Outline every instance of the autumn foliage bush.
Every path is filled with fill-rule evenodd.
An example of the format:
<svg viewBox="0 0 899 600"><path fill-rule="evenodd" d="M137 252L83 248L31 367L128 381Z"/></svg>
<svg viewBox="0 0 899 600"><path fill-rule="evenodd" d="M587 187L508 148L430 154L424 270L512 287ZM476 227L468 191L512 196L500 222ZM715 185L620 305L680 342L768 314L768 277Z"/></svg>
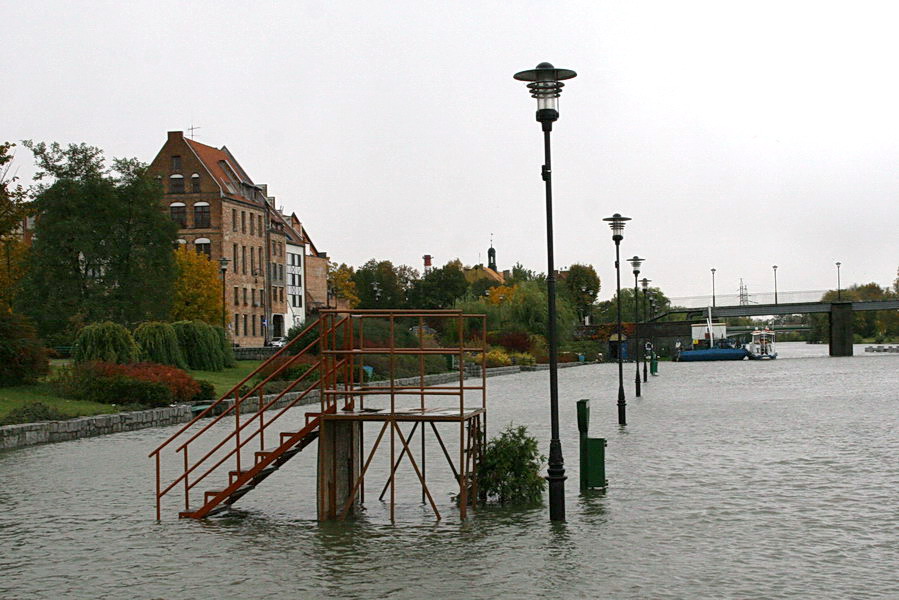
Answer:
<svg viewBox="0 0 899 600"><path fill-rule="evenodd" d="M174 367L152 363L137 363L125 365L95 361L76 364L70 367L61 369L53 381L56 392L65 397L111 404L137 404L147 406L162 406L177 402L189 402L198 396L201 389L200 384L186 372Z"/></svg>

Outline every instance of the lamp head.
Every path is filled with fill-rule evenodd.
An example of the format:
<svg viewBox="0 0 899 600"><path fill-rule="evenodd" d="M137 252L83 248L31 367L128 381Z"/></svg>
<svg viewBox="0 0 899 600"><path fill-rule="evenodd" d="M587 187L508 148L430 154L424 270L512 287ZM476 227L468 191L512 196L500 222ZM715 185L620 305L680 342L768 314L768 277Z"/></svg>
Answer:
<svg viewBox="0 0 899 600"><path fill-rule="evenodd" d="M644 292L648 290L649 284L652 281L644 277L640 282L643 290L644 290Z"/></svg>
<svg viewBox="0 0 899 600"><path fill-rule="evenodd" d="M640 268L644 259L640 258L640 257L636 255L631 258L626 260L632 265L634 275L638 275L640 272Z"/></svg>
<svg viewBox="0 0 899 600"><path fill-rule="evenodd" d="M513 76L516 80L529 82L527 86L533 98L537 99L537 120L543 122L551 122L558 119L558 101L563 85L562 81L576 77L576 72L566 69L557 69L551 63L542 62L535 69L518 72Z"/></svg>
<svg viewBox="0 0 899 600"><path fill-rule="evenodd" d="M623 232L626 222L632 219L625 217L616 212L613 216L605 218L602 220L608 223L612 231L613 235L612 237L614 241L618 242L623 239Z"/></svg>

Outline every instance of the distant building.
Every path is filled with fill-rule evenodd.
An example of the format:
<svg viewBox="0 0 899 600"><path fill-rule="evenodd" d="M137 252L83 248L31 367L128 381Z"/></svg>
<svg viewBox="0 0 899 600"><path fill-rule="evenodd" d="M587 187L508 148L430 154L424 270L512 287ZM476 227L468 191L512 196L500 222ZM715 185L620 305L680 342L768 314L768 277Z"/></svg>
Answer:
<svg viewBox="0 0 899 600"><path fill-rule="evenodd" d="M179 243L188 244L217 263L222 257L228 260L225 276L227 326L234 341L243 346L258 346L285 335L288 329L307 314L306 302L290 297L300 295L308 288L306 259L307 240L296 216L286 217L276 209L274 197L268 196L267 186L253 181L226 147L215 148L184 137L182 131L170 131L164 145L150 165L150 171L164 186L164 208L179 225Z"/></svg>

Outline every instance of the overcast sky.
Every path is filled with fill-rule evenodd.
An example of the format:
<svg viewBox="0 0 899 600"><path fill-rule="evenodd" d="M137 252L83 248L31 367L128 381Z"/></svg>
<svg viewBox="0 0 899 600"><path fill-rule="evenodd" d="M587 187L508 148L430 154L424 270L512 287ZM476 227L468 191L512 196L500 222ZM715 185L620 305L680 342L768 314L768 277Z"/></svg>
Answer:
<svg viewBox="0 0 899 600"><path fill-rule="evenodd" d="M741 277L752 294L773 290L772 265L777 264L779 291L834 289L837 259L842 262L842 283L892 283L899 265L899 37L895 31L899 9L895 2L685 2L352 0L259 2L54 2L1 0L5 59L0 139L83 142L103 148L109 156L132 156L151 162L170 131L197 125L196 140L229 148L256 183L266 183L280 206L299 215L318 246L336 261L358 266L372 257L421 268L421 255L430 253L439 265L458 256L466 265L484 261L492 232L500 269L519 262L537 271L546 271L542 135L534 116L536 104L512 75L544 60L579 73L565 86L553 135L556 266L593 263L603 282L602 299L614 293L614 246L603 218L617 211L632 218L622 243L622 257L645 256L644 274L672 297L711 293L710 267L717 268L717 293L736 293ZM19 146L15 165L26 180L32 171L31 154Z"/></svg>

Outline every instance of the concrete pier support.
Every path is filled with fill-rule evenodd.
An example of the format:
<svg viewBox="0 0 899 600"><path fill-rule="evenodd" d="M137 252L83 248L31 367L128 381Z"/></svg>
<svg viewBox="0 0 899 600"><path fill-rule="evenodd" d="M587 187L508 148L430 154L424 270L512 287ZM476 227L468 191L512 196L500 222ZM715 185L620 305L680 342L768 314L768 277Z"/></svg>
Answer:
<svg viewBox="0 0 899 600"><path fill-rule="evenodd" d="M341 512L361 471L362 457L362 422L356 421L322 420L318 449L318 469L317 512L319 521L336 519ZM361 503L361 494L358 490L347 514L352 514Z"/></svg>
<svg viewBox="0 0 899 600"><path fill-rule="evenodd" d="M829 352L830 356L853 356L853 319L854 315L851 302L835 302L831 304L830 319L830 337Z"/></svg>

